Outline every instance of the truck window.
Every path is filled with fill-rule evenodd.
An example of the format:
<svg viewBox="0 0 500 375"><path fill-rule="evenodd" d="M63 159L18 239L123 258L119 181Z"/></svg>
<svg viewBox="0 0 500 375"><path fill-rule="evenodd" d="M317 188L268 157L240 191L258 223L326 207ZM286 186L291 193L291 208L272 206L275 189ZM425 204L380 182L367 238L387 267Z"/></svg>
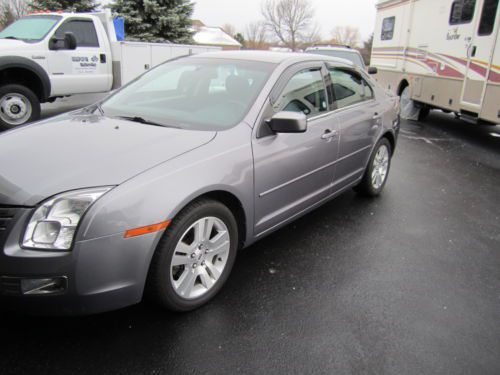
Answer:
<svg viewBox="0 0 500 375"><path fill-rule="evenodd" d="M363 101L370 100L374 98L373 90L365 80L356 73L348 70L332 68L329 68L330 75L332 83L332 90L334 94L336 103L338 108L343 108Z"/></svg>
<svg viewBox="0 0 500 375"><path fill-rule="evenodd" d="M63 23L56 32L56 36L59 38L63 38L66 32L71 32L75 35L77 42L77 47L99 47L98 37L93 23L91 20L70 20L70 21Z"/></svg>
<svg viewBox="0 0 500 375"><path fill-rule="evenodd" d="M392 40L393 38L395 26L395 16L391 17L388 17L383 19L382 26L381 40Z"/></svg>
<svg viewBox="0 0 500 375"><path fill-rule="evenodd" d="M475 8L476 0L457 0L452 3L450 18L449 23L450 25L463 24L471 22L474 16L474 12Z"/></svg>
<svg viewBox="0 0 500 375"><path fill-rule="evenodd" d="M499 0L485 0L482 11L478 33L479 36L484 36L491 35L493 31L495 24L496 17Z"/></svg>
<svg viewBox="0 0 500 375"><path fill-rule="evenodd" d="M31 16L22 18L10 25L0 33L0 38L5 39L14 39L26 41L38 41L44 38L48 33L56 24L61 18L61 16L43 15L41 16Z"/></svg>

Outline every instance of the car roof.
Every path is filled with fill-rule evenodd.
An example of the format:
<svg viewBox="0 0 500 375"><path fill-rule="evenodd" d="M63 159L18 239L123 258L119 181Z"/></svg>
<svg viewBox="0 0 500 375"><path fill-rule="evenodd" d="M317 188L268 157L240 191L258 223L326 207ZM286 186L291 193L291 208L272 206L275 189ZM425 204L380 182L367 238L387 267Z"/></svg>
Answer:
<svg viewBox="0 0 500 375"><path fill-rule="evenodd" d="M265 51L219 51L204 53L190 56L197 58L211 58L230 59L272 63L276 64L287 63L296 63L312 61L324 61L351 66L355 66L353 63L345 59L321 55L304 53L283 52Z"/></svg>
<svg viewBox="0 0 500 375"><path fill-rule="evenodd" d="M361 53L357 50L346 46L313 46L315 47L310 47L306 49L306 53L308 51L320 51L324 50L329 51L338 51L349 52L359 54Z"/></svg>

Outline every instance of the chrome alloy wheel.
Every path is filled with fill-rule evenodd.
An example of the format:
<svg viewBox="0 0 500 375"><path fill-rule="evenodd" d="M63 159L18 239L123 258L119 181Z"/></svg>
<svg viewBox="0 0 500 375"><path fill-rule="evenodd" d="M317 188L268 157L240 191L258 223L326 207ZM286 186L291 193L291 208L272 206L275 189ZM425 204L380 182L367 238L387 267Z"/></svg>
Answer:
<svg viewBox="0 0 500 375"><path fill-rule="evenodd" d="M21 125L27 122L30 118L32 114L32 106L30 102L27 97L19 93L9 93L0 98L0 118L6 123L10 125Z"/></svg>
<svg viewBox="0 0 500 375"><path fill-rule="evenodd" d="M215 217L206 217L197 221L188 228L184 233L175 248L171 263L170 278L173 287L177 295L185 299L193 299L201 297L211 289L219 279L226 265L228 259L230 248L230 238L227 226L223 221Z"/></svg>
<svg viewBox="0 0 500 375"><path fill-rule="evenodd" d="M382 144L377 151L375 157L373 161L373 165L371 177L372 187L377 190L381 188L385 181L388 173L389 163L389 151L386 145Z"/></svg>

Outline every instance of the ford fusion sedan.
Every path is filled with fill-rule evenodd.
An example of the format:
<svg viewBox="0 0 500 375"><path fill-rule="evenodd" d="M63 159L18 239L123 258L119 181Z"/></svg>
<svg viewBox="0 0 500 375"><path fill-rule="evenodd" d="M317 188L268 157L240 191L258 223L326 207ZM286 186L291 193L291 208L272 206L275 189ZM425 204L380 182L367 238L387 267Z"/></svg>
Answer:
<svg viewBox="0 0 500 375"><path fill-rule="evenodd" d="M380 194L387 180L399 128L399 101L379 88L364 72L347 61L318 55L259 52L218 52L170 60L145 74L95 106L0 134L0 296L2 306L37 314L89 314L116 309L139 303L146 295L167 309L182 311L195 309L213 298L227 280L238 251L351 188L371 196Z"/></svg>

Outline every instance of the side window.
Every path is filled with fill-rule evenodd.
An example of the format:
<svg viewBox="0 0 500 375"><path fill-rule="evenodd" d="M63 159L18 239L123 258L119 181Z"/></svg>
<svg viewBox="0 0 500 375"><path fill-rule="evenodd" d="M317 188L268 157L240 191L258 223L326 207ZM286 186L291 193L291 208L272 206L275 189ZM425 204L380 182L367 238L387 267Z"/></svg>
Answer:
<svg viewBox="0 0 500 375"><path fill-rule="evenodd" d="M326 92L321 70L317 69L306 69L295 74L290 80L275 104L272 106L275 112L283 111L302 112L308 117L312 117L328 110L326 99Z"/></svg>
<svg viewBox="0 0 500 375"><path fill-rule="evenodd" d="M499 0L485 0L482 11L478 33L479 36L484 36L491 35L493 31L495 24L496 17Z"/></svg>
<svg viewBox="0 0 500 375"><path fill-rule="evenodd" d="M476 0L457 0L452 3L449 24L451 25L462 24L471 22L473 18Z"/></svg>
<svg viewBox="0 0 500 375"><path fill-rule="evenodd" d="M384 18L382 24L381 40L392 40L394 35L395 24L396 18L395 16L392 17Z"/></svg>
<svg viewBox="0 0 500 375"><path fill-rule="evenodd" d="M338 108L342 108L364 101L369 100L374 98L374 94L372 89L366 81L356 73L348 70L329 68L332 84L332 91L335 97L335 100Z"/></svg>
<svg viewBox="0 0 500 375"><path fill-rule="evenodd" d="M66 32L71 32L75 35L77 42L77 47L99 47L99 44L97 34L93 22L89 20L72 20L67 22L60 26L55 35L59 38L63 38Z"/></svg>

